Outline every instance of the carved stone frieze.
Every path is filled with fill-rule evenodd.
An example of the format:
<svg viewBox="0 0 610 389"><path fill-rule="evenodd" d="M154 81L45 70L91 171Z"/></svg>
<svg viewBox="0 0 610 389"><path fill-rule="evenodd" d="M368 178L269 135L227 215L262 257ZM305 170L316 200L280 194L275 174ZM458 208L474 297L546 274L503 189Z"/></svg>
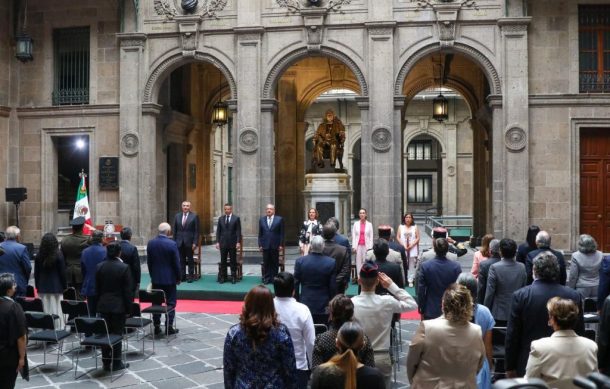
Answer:
<svg viewBox="0 0 610 389"><path fill-rule="evenodd" d="M525 131L520 127L515 125L513 126L509 126L505 133L505 144L508 150L512 152L517 152L521 151L526 147L527 143L527 135Z"/></svg>
<svg viewBox="0 0 610 389"><path fill-rule="evenodd" d="M444 0L411 0L411 2L416 2L418 7L419 8L423 9L428 7L433 8L438 5L443 4L451 4L451 3L459 5L461 9L461 7L471 7L478 10L478 6L475 0L448 0L450 1Z"/></svg>
<svg viewBox="0 0 610 389"><path fill-rule="evenodd" d="M121 142L120 146L121 148L121 152L126 156L131 157L137 155L139 146L139 139L137 134L133 132L128 132L121 138Z"/></svg>
<svg viewBox="0 0 610 389"><path fill-rule="evenodd" d="M190 57L194 57L197 49L199 32L198 33L200 20L198 19L194 20L193 19L186 21L179 23L179 30L181 34L182 42L182 52L184 56Z"/></svg>
<svg viewBox="0 0 610 389"><path fill-rule="evenodd" d="M276 0L276 4L277 4L282 8L286 8L290 12L299 12L304 9L321 9L327 11L338 11L345 5L350 4L353 0L322 0L320 6L310 6L306 0Z"/></svg>
<svg viewBox="0 0 610 389"><path fill-rule="evenodd" d="M256 152L259 146L259 142L258 133L256 129L251 127L245 127L240 131L239 140L239 147L242 152L250 154Z"/></svg>
<svg viewBox="0 0 610 389"><path fill-rule="evenodd" d="M228 0L211 0L193 1L187 2L187 6L185 9L181 0L154 0L154 9L157 15L164 16L168 19L172 19L177 16L182 15L195 15L201 18L206 17L217 17L217 12L221 11L226 7Z"/></svg>
<svg viewBox="0 0 610 389"><path fill-rule="evenodd" d="M374 150L378 152L386 152L390 150L392 142L392 136L390 130L386 127L381 127L381 126L374 129L371 136L371 144Z"/></svg>

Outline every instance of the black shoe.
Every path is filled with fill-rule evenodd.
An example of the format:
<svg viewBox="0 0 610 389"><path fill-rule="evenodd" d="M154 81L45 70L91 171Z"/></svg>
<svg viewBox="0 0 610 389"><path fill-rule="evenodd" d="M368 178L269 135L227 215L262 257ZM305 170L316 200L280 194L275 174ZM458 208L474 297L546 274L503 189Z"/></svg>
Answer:
<svg viewBox="0 0 610 389"><path fill-rule="evenodd" d="M154 335L157 336L161 335L162 332L160 326L154 326Z"/></svg>
<svg viewBox="0 0 610 389"><path fill-rule="evenodd" d="M129 363L126 363L121 362L113 364L113 371L117 371L129 368Z"/></svg>
<svg viewBox="0 0 610 389"><path fill-rule="evenodd" d="M231 279L232 284L236 284L237 280L236 281L236 277L232 277L232 281Z"/></svg>
<svg viewBox="0 0 610 389"><path fill-rule="evenodd" d="M179 331L179 329L175 329L174 327L169 327L167 330L167 334L169 335L173 335L178 333Z"/></svg>
<svg viewBox="0 0 610 389"><path fill-rule="evenodd" d="M223 284L225 282L225 278L221 277L220 279L219 277L218 283Z"/></svg>
<svg viewBox="0 0 610 389"><path fill-rule="evenodd" d="M190 277L187 281L187 283L192 283L193 281L192 277L191 279Z"/></svg>
<svg viewBox="0 0 610 389"><path fill-rule="evenodd" d="M110 371L110 364L104 364L103 366L103 370L106 371Z"/></svg>

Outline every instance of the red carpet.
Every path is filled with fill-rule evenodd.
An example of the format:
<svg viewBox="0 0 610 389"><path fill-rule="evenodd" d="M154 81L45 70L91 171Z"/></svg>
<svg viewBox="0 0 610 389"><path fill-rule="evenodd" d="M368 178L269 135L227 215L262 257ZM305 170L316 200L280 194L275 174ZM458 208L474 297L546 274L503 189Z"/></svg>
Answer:
<svg viewBox="0 0 610 389"><path fill-rule="evenodd" d="M177 307L178 312L204 313L215 314L240 314L242 309L243 302L239 301L211 301L189 300L178 300ZM402 313L401 318L404 320L420 320L420 314L416 311Z"/></svg>

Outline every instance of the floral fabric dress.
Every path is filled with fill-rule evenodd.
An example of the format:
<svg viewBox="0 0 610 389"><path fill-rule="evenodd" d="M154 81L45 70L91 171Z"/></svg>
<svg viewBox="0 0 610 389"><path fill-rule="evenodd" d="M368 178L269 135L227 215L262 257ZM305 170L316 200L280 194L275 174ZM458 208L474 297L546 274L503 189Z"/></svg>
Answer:
<svg viewBox="0 0 610 389"><path fill-rule="evenodd" d="M229 330L225 340L223 356L225 388L234 389L263 389L296 388L296 363L292 340L286 326L282 324L272 329L263 343L254 347L252 340L248 338L240 324L235 324Z"/></svg>

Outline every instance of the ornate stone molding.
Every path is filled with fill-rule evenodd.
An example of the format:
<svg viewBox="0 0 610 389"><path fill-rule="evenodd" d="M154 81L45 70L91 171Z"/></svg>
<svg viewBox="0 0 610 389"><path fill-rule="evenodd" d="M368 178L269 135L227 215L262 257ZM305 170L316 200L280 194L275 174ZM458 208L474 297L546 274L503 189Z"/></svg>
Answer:
<svg viewBox="0 0 610 389"><path fill-rule="evenodd" d="M306 34L308 51L319 51L322 43L324 28L325 17L327 12L323 9L311 8L313 9L305 9L301 11Z"/></svg>
<svg viewBox="0 0 610 389"><path fill-rule="evenodd" d="M129 131L124 135L122 136L120 145L121 151L124 155L128 157L132 157L138 154L139 144L139 140L138 135L134 132Z"/></svg>
<svg viewBox="0 0 610 389"><path fill-rule="evenodd" d="M257 151L259 146L259 141L258 132L255 128L251 127L245 127L240 130L239 141L239 146L241 151L248 154L251 154Z"/></svg>
<svg viewBox="0 0 610 389"><path fill-rule="evenodd" d="M371 144L374 150L378 152L386 152L390 150L392 143L392 136L391 132L388 127L382 126L378 126L373 129L371 137Z"/></svg>
<svg viewBox="0 0 610 389"><path fill-rule="evenodd" d="M290 12L299 12L305 9L321 9L326 12L335 11L339 11L345 5L350 4L353 0L330 0L326 1L322 0L322 4L318 7L312 6L307 5L307 2L302 0L275 0L278 5L282 8L286 8Z"/></svg>
<svg viewBox="0 0 610 389"><path fill-rule="evenodd" d="M387 40L391 39L394 29L396 25L396 22L376 22L374 23L365 23L368 33L372 40Z"/></svg>
<svg viewBox="0 0 610 389"><path fill-rule="evenodd" d="M310 52L307 47L302 47L288 54L277 62L275 64L269 73L265 81L263 88L262 98L265 99L272 97L273 90L273 86L282 74L285 69L286 69L295 62L302 58L309 56ZM336 59L347 65L354 74L360 87L361 96L368 96L368 86L364 74L350 56L343 53L327 47L321 46L319 50L320 53Z"/></svg>
<svg viewBox="0 0 610 389"><path fill-rule="evenodd" d="M180 15L195 15L200 18L209 17L217 17L217 12L221 11L226 7L228 0L202 0L200 4L196 1L188 5L194 7L186 10L181 6L181 0L154 0L154 9L157 15L162 16L168 19L172 19Z"/></svg>
<svg viewBox="0 0 610 389"><path fill-rule="evenodd" d="M436 6L444 4L445 5L449 3L454 3L460 7L471 7L478 10L478 5L476 4L476 0L461 0L457 1L453 0L411 0L411 2L416 1L418 8L423 9L429 7L434 9Z"/></svg>
<svg viewBox="0 0 610 389"><path fill-rule="evenodd" d="M193 57L194 58L198 43L200 18L190 18L179 23L179 30L181 34L182 42L182 52L184 56Z"/></svg>
<svg viewBox="0 0 610 389"><path fill-rule="evenodd" d="M531 21L531 17L524 17L520 18L503 18L498 20L498 24L501 29L502 35L506 37L522 37L526 35L528 27Z"/></svg>
<svg viewBox="0 0 610 389"><path fill-rule="evenodd" d="M480 52L474 48L458 42L456 42L453 46L452 50L466 55L472 59L481 66L488 78L491 90L491 94L498 95L502 95L500 78L498 73L494 66L488 58ZM408 74L421 59L432 53L438 53L438 45L431 44L425 47L409 57L400 70L395 85L395 95L402 95L402 89L406 78Z"/></svg>
<svg viewBox="0 0 610 389"><path fill-rule="evenodd" d="M140 33L117 33L116 36L120 43L120 47L124 49L130 49L128 48L138 49L143 48L145 44L147 38L146 34Z"/></svg>
<svg viewBox="0 0 610 389"><path fill-rule="evenodd" d="M143 92L143 102L150 102L153 97L153 89L159 78L163 78L168 70L175 68L179 64L184 64L185 59L182 53L178 53L171 56L162 61L152 72L149 76ZM197 50L192 58L195 60L207 62L219 68L223 75L227 80L231 91L231 95L233 98L237 96L237 90L235 80L228 68L221 61L207 53L197 52Z"/></svg>
<svg viewBox="0 0 610 389"><path fill-rule="evenodd" d="M453 165L449 165L447 168L447 173L449 177L452 177L456 175L456 167Z"/></svg>
<svg viewBox="0 0 610 389"><path fill-rule="evenodd" d="M528 139L525 130L518 125L510 125L505 132L505 136L504 138L507 149L512 152L518 152L522 151L526 147Z"/></svg>

